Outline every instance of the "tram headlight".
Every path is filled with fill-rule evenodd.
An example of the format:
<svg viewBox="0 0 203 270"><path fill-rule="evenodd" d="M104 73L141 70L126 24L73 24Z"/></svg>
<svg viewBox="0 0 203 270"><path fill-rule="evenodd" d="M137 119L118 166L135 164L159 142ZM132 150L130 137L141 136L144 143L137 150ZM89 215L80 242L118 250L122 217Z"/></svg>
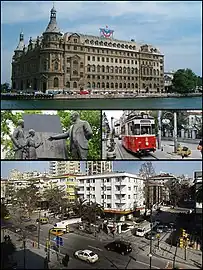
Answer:
<svg viewBox="0 0 203 270"><path fill-rule="evenodd" d="M150 145L148 144L150 143L146 142L146 146Z"/></svg>

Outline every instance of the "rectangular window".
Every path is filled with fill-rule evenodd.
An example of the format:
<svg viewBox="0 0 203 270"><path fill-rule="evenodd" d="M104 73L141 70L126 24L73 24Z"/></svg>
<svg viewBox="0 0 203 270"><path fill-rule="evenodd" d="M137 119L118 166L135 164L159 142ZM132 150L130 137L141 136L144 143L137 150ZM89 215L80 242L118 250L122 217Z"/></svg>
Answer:
<svg viewBox="0 0 203 270"><path fill-rule="evenodd" d="M106 58L106 62L109 62L109 58Z"/></svg>
<svg viewBox="0 0 203 270"><path fill-rule="evenodd" d="M90 61L90 56L88 56L88 61Z"/></svg>
<svg viewBox="0 0 203 270"><path fill-rule="evenodd" d="M83 72L80 72L80 77L83 77Z"/></svg>
<svg viewBox="0 0 203 270"><path fill-rule="evenodd" d="M111 63L113 63L113 58L111 58Z"/></svg>
<svg viewBox="0 0 203 270"><path fill-rule="evenodd" d="M77 46L74 46L74 50L77 50Z"/></svg>
<svg viewBox="0 0 203 270"><path fill-rule="evenodd" d="M95 61L95 56L93 56L92 59L92 61Z"/></svg>
<svg viewBox="0 0 203 270"><path fill-rule="evenodd" d="M118 59L115 59L115 63L118 63Z"/></svg>
<svg viewBox="0 0 203 270"><path fill-rule="evenodd" d="M103 56L102 58L102 62L106 61L105 60Z"/></svg>
<svg viewBox="0 0 203 270"><path fill-rule="evenodd" d="M77 39L74 39L74 43L77 43Z"/></svg>
<svg viewBox="0 0 203 270"><path fill-rule="evenodd" d="M124 58L123 63L126 64L126 60Z"/></svg>
<svg viewBox="0 0 203 270"><path fill-rule="evenodd" d="M122 59L119 59L119 63L122 63Z"/></svg>
<svg viewBox="0 0 203 270"><path fill-rule="evenodd" d="M100 61L100 57L97 57L97 61Z"/></svg>

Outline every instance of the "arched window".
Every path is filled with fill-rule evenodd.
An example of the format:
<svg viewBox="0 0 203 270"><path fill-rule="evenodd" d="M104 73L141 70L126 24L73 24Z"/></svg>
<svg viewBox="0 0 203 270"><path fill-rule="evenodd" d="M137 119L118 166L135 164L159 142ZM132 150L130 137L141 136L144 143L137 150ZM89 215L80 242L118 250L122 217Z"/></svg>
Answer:
<svg viewBox="0 0 203 270"><path fill-rule="evenodd" d="M95 65L92 65L92 72L95 72Z"/></svg>
<svg viewBox="0 0 203 270"><path fill-rule="evenodd" d="M56 76L54 79L54 87L59 87L59 80Z"/></svg>
<svg viewBox="0 0 203 270"><path fill-rule="evenodd" d="M101 69L99 65L97 67L97 72L100 72L100 68Z"/></svg>
<svg viewBox="0 0 203 270"><path fill-rule="evenodd" d="M135 87L136 88L138 88L138 84L136 82Z"/></svg>
<svg viewBox="0 0 203 270"><path fill-rule="evenodd" d="M119 83L119 88L122 88L122 83Z"/></svg>
<svg viewBox="0 0 203 270"><path fill-rule="evenodd" d="M74 70L73 73L74 76L77 76L78 75L78 71L76 70Z"/></svg>
<svg viewBox="0 0 203 270"><path fill-rule="evenodd" d="M135 74L138 74L138 70L139 69L135 68Z"/></svg>
<svg viewBox="0 0 203 270"><path fill-rule="evenodd" d="M102 72L105 72L105 68L106 67L102 66Z"/></svg>
<svg viewBox="0 0 203 270"><path fill-rule="evenodd" d="M74 60L73 63L73 65L78 65L78 61L76 60Z"/></svg>
<svg viewBox="0 0 203 270"><path fill-rule="evenodd" d="M152 88L152 84L150 82L149 87L150 88Z"/></svg>
<svg viewBox="0 0 203 270"><path fill-rule="evenodd" d="M58 62L55 62L54 65L54 70L58 70L59 68Z"/></svg>
<svg viewBox="0 0 203 270"><path fill-rule="evenodd" d="M70 82L68 80L66 83L66 87L69 88L70 88Z"/></svg>
<svg viewBox="0 0 203 270"><path fill-rule="evenodd" d="M126 88L126 83L124 83L124 88Z"/></svg>
<svg viewBox="0 0 203 270"><path fill-rule="evenodd" d="M109 66L106 66L106 72L109 73Z"/></svg>
<svg viewBox="0 0 203 270"><path fill-rule="evenodd" d="M89 81L87 84L88 89L89 88L91 88L91 83Z"/></svg>
<svg viewBox="0 0 203 270"><path fill-rule="evenodd" d="M97 83L97 88L100 88L100 82Z"/></svg>
<svg viewBox="0 0 203 270"><path fill-rule="evenodd" d="M77 89L77 82L73 82L73 88L76 89Z"/></svg>
<svg viewBox="0 0 203 270"><path fill-rule="evenodd" d="M157 76L159 76L159 70L157 68Z"/></svg>
<svg viewBox="0 0 203 270"><path fill-rule="evenodd" d="M134 74L134 68L131 69L131 74Z"/></svg>
<svg viewBox="0 0 203 270"><path fill-rule="evenodd" d="M134 89L134 83L132 83L131 86L132 89Z"/></svg>
<svg viewBox="0 0 203 270"><path fill-rule="evenodd" d="M103 81L102 86L103 90L105 87L105 83Z"/></svg>
<svg viewBox="0 0 203 270"><path fill-rule="evenodd" d="M115 89L118 89L118 83L115 83Z"/></svg>
<svg viewBox="0 0 203 270"><path fill-rule="evenodd" d="M153 73L153 75L156 76L156 70L154 68Z"/></svg>
<svg viewBox="0 0 203 270"><path fill-rule="evenodd" d="M149 70L150 69L146 68L146 74L149 75Z"/></svg>
<svg viewBox="0 0 203 270"><path fill-rule="evenodd" d="M119 73L123 74L122 73L122 67L119 68Z"/></svg>
<svg viewBox="0 0 203 270"><path fill-rule="evenodd" d="M128 83L127 88L130 88L130 83Z"/></svg>
<svg viewBox="0 0 203 270"><path fill-rule="evenodd" d="M126 67L123 68L123 73L126 74Z"/></svg>
<svg viewBox="0 0 203 270"><path fill-rule="evenodd" d="M92 83L92 88L95 88L95 82Z"/></svg>
<svg viewBox="0 0 203 270"><path fill-rule="evenodd" d="M111 88L114 89L114 83L111 83Z"/></svg>
<svg viewBox="0 0 203 270"><path fill-rule="evenodd" d="M115 73L118 73L118 67L116 65L115 69Z"/></svg>
<svg viewBox="0 0 203 270"><path fill-rule="evenodd" d="M109 89L109 83L107 81L106 86L106 88Z"/></svg>
<svg viewBox="0 0 203 270"><path fill-rule="evenodd" d="M152 69L150 69L150 75L152 75Z"/></svg>
<svg viewBox="0 0 203 270"><path fill-rule="evenodd" d="M89 64L87 67L87 71L90 72L91 70L91 66Z"/></svg>
<svg viewBox="0 0 203 270"><path fill-rule="evenodd" d="M114 67L112 65L110 68L111 73L114 73Z"/></svg>
<svg viewBox="0 0 203 270"><path fill-rule="evenodd" d="M156 84L154 84L154 88L156 88Z"/></svg>

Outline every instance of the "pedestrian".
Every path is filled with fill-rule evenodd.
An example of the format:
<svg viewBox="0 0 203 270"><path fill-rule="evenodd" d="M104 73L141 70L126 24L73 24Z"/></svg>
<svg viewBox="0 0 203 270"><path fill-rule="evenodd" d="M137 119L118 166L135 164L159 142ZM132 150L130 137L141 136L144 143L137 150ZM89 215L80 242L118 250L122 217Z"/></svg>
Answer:
<svg viewBox="0 0 203 270"><path fill-rule="evenodd" d="M197 147L197 151L198 149L201 153L202 155L202 141L201 139Z"/></svg>
<svg viewBox="0 0 203 270"><path fill-rule="evenodd" d="M67 252L62 260L62 264L67 267L69 262L69 254L68 256Z"/></svg>

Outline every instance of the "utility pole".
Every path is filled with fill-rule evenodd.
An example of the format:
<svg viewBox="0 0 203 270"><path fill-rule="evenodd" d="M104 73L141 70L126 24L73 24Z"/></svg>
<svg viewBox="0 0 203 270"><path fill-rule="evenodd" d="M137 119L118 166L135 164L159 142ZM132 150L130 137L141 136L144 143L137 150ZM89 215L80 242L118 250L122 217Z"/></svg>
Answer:
<svg viewBox="0 0 203 270"><path fill-rule="evenodd" d="M113 139L114 130L113 119L115 118L111 117L111 125L112 133L112 137Z"/></svg>
<svg viewBox="0 0 203 270"><path fill-rule="evenodd" d="M176 154L177 150L177 114L178 113L174 112L174 151Z"/></svg>
<svg viewBox="0 0 203 270"><path fill-rule="evenodd" d="M51 237L50 230L52 229L49 229L48 236L48 242L47 253L47 257L49 263L50 261L50 235Z"/></svg>
<svg viewBox="0 0 203 270"><path fill-rule="evenodd" d="M178 245L178 244L177 242L175 252L173 260L173 269L175 269L175 263L177 251Z"/></svg>
<svg viewBox="0 0 203 270"><path fill-rule="evenodd" d="M150 264L150 268L148 269L152 269L152 205L149 207L151 207L150 212L150 225L151 229L150 238L150 250L149 254Z"/></svg>
<svg viewBox="0 0 203 270"><path fill-rule="evenodd" d="M40 207L39 213L38 220L39 218L38 223L38 249L40 249L40 229L41 221L40 223L41 213L41 209Z"/></svg>
<svg viewBox="0 0 203 270"><path fill-rule="evenodd" d="M161 149L161 125L162 127L161 119L161 115L162 113L160 109L158 112L158 149Z"/></svg>

